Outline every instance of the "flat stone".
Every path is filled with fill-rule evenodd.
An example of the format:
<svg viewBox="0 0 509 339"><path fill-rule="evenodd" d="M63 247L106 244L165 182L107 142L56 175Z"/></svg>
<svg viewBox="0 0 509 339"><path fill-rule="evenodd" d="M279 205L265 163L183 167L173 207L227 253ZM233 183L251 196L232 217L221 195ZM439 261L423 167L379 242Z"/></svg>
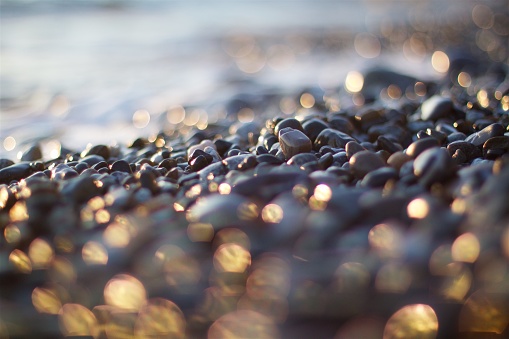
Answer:
<svg viewBox="0 0 509 339"><path fill-rule="evenodd" d="M289 159L295 155L301 153L306 152L310 152L312 149L312 144L310 139L302 132L298 130L294 130L284 133L280 133L279 138L280 146L282 151L287 159Z"/></svg>

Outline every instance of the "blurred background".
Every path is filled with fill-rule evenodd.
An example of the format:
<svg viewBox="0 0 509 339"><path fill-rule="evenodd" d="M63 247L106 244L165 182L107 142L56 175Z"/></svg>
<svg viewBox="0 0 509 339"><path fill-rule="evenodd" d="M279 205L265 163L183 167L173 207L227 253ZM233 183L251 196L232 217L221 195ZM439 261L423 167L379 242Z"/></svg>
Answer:
<svg viewBox="0 0 509 339"><path fill-rule="evenodd" d="M0 18L1 37L0 46L0 156L15 159L18 153L36 142L40 142L47 160L62 146L79 151L89 143L124 144L138 136L149 137L174 122L202 129L224 116L228 101L240 93L256 94L262 92L280 93L312 87L334 92L343 87L348 73L358 82L363 70L376 65L421 78L438 78L444 74L444 68L432 64L433 53L460 45L468 35L465 29L471 25L478 30L471 35L494 62L507 62L507 15L500 15L499 11L507 11L507 1L443 0L369 0L358 1L338 0L289 0L135 1L113 0L78 1L46 1L2 0ZM181 120L169 118L171 109L184 112ZM295 109L290 101L278 108L289 113ZM189 112L188 107L200 108Z"/></svg>

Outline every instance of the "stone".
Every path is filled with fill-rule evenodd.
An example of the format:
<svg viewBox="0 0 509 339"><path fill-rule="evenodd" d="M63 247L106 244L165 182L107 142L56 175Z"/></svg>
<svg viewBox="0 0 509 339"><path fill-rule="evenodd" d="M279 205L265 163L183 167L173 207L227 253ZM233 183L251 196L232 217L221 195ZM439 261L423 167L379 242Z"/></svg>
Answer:
<svg viewBox="0 0 509 339"><path fill-rule="evenodd" d="M312 144L310 139L302 132L298 130L294 129L285 133L281 132L279 136L280 144L281 149L285 156L285 158L289 159L295 155L301 153L308 152L312 150Z"/></svg>
<svg viewBox="0 0 509 339"><path fill-rule="evenodd" d="M349 141L345 146L345 148L346 154L349 159L356 153L363 151L366 151L366 149L358 143L355 141Z"/></svg>
<svg viewBox="0 0 509 339"><path fill-rule="evenodd" d="M427 138L417 140L412 143L407 147L406 152L407 155L415 159L417 156L427 149L440 146L439 145L439 143L437 139L431 137L427 137Z"/></svg>
<svg viewBox="0 0 509 339"><path fill-rule="evenodd" d="M0 169L0 184L8 184L12 181L18 181L22 179L27 177L33 173L34 173L34 169L29 162L19 162L21 163L14 164L10 166Z"/></svg>
<svg viewBox="0 0 509 339"><path fill-rule="evenodd" d="M454 106L451 98L434 95L423 102L421 109L421 119L425 121L430 120L435 121L441 118L446 117L454 113Z"/></svg>
<svg viewBox="0 0 509 339"><path fill-rule="evenodd" d="M483 145L483 154L484 158L488 159L493 160L509 152L509 136L498 136L488 139Z"/></svg>
<svg viewBox="0 0 509 339"><path fill-rule="evenodd" d="M472 134L468 136L464 141L469 142L478 147L480 147L489 139L497 136L501 136L504 134L505 130L504 126L499 123L495 123L486 127L480 131Z"/></svg>
<svg viewBox="0 0 509 339"><path fill-rule="evenodd" d="M457 150L461 150L461 152L465 155L466 159L466 161L470 162L471 161L475 158L481 157L482 153L480 149L471 143L466 141L464 141L458 140L460 141L455 141L448 144L447 149L450 155L452 156Z"/></svg>
<svg viewBox="0 0 509 339"><path fill-rule="evenodd" d="M32 161L41 160L43 156L42 151L39 145L37 144L32 146L23 152L20 159L22 161Z"/></svg>
<svg viewBox="0 0 509 339"><path fill-rule="evenodd" d="M315 118L314 118L304 122L302 125L303 131L310 139L313 143L314 142L316 138L320 133L320 132L329 127L325 122L319 119Z"/></svg>
<svg viewBox="0 0 509 339"><path fill-rule="evenodd" d="M435 182L442 182L450 177L455 171L455 166L447 150L443 148L430 148L421 153L414 161L414 173L425 186L429 186Z"/></svg>
<svg viewBox="0 0 509 339"><path fill-rule="evenodd" d="M304 130L301 124L297 119L293 118L286 118L277 123L274 130L274 134L278 136L280 131L285 128L291 128L297 130L298 130L304 133Z"/></svg>
<svg viewBox="0 0 509 339"><path fill-rule="evenodd" d="M338 131L330 128L325 128L327 129L322 130L315 140L314 145L315 150L319 150L322 146L329 146L339 148L344 148L349 141L357 141L349 135L343 132Z"/></svg>
<svg viewBox="0 0 509 339"><path fill-rule="evenodd" d="M362 151L353 155L349 160L350 168L354 176L361 180L366 174L372 171L380 168L386 166L386 165L382 158L376 154L370 151Z"/></svg>
<svg viewBox="0 0 509 339"><path fill-rule="evenodd" d="M110 155L110 150L108 146L102 145L96 145L85 149L81 154L81 158L84 158L90 155L97 155L101 156L105 160L109 159Z"/></svg>

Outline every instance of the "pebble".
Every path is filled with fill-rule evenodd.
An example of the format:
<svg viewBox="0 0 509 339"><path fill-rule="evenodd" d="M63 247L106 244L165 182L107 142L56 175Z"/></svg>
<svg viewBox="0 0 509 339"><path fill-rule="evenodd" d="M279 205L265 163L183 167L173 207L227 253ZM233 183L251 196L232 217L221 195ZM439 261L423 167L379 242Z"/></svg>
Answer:
<svg viewBox="0 0 509 339"><path fill-rule="evenodd" d="M454 113L454 106L452 100L449 98L436 95L431 97L422 103L421 110L421 119L425 121L430 120L435 121L441 118L448 117Z"/></svg>
<svg viewBox="0 0 509 339"><path fill-rule="evenodd" d="M343 132L335 130L330 128L325 128L327 129L322 130L315 140L314 145L314 149L317 150L324 146L329 146L337 148L344 148L349 141L357 141L353 137Z"/></svg>
<svg viewBox="0 0 509 339"><path fill-rule="evenodd" d="M407 147L406 152L407 155L415 159L416 157L424 151L430 148L438 147L439 143L437 139L430 137L422 139L420 139L415 141Z"/></svg>
<svg viewBox="0 0 509 339"><path fill-rule="evenodd" d="M295 155L301 153L308 152L312 150L312 144L310 139L301 131L296 129L291 130L286 132L282 129L279 133L279 140L282 151L287 159L291 158Z"/></svg>
<svg viewBox="0 0 509 339"><path fill-rule="evenodd" d="M469 142L478 147L480 147L489 139L497 136L501 136L505 133L505 128L500 123L494 123L484 128L480 131L472 134L468 136L464 141Z"/></svg>
<svg viewBox="0 0 509 339"><path fill-rule="evenodd" d="M424 185L428 186L435 182L441 182L450 177L454 172L454 166L451 157L446 149L437 147L428 149L423 152L418 156L416 158L413 164L414 166L414 173Z"/></svg>
<svg viewBox="0 0 509 339"><path fill-rule="evenodd" d="M23 152L20 159L22 161L32 161L41 160L43 156L42 151L39 145L38 144L32 146Z"/></svg>
<svg viewBox="0 0 509 339"><path fill-rule="evenodd" d="M487 140L483 145L483 154L484 158L488 159L493 160L504 155L509 152L509 136L499 136L493 137Z"/></svg>
<svg viewBox="0 0 509 339"><path fill-rule="evenodd" d="M351 172L352 170L353 175L359 179L361 179L370 172L380 168L386 166L386 165L382 158L378 155L370 151L360 151L352 156L349 161Z"/></svg>

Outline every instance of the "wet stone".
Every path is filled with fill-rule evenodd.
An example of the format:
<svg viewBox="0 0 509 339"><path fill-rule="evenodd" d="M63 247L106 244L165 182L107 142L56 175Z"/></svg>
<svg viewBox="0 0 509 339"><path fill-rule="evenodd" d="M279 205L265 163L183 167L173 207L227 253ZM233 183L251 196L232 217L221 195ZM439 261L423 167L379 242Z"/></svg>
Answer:
<svg viewBox="0 0 509 339"><path fill-rule="evenodd" d="M504 126L498 123L494 123L486 127L480 131L472 134L467 137L465 141L469 142L476 146L480 147L489 139L498 136L502 136L505 131Z"/></svg>
<svg viewBox="0 0 509 339"><path fill-rule="evenodd" d="M320 132L329 127L325 122L319 119L314 118L307 121L302 124L303 132L309 137L312 142L314 142L316 138L320 133Z"/></svg>
<svg viewBox="0 0 509 339"><path fill-rule="evenodd" d="M483 145L483 154L484 158L493 160L509 152L509 136L496 136L498 137L493 137L487 140Z"/></svg>
<svg viewBox="0 0 509 339"><path fill-rule="evenodd" d="M22 153L20 160L23 161L33 161L42 159L42 151L39 145L33 145Z"/></svg>
<svg viewBox="0 0 509 339"><path fill-rule="evenodd" d="M361 186L370 187L383 187L388 180L394 179L398 179L398 172L396 169L388 167L383 167L369 173L363 178L361 182Z"/></svg>
<svg viewBox="0 0 509 339"><path fill-rule="evenodd" d="M353 155L349 160L350 168L355 177L361 179L370 172L380 168L386 166L386 165L382 158L376 154L372 152L368 151L362 151Z"/></svg>
<svg viewBox="0 0 509 339"><path fill-rule="evenodd" d="M413 164L414 166L414 173L424 185L428 186L435 182L441 182L450 177L454 173L455 169L451 157L446 149L442 148L431 148L421 153L415 160Z"/></svg>
<svg viewBox="0 0 509 339"><path fill-rule="evenodd" d="M284 133L284 131L280 131L279 137L281 149L287 159L289 159L297 154L311 151L312 147L311 141L304 133L299 130L295 129Z"/></svg>
<svg viewBox="0 0 509 339"><path fill-rule="evenodd" d="M277 123L275 127L274 132L275 135L279 135L279 133L282 129L287 128L291 128L299 131L304 133L304 130L301 124L297 119L293 118L286 118Z"/></svg>
<svg viewBox="0 0 509 339"><path fill-rule="evenodd" d="M8 167L15 164L14 163L12 160L8 159L6 159L2 158L1 160L0 158L0 170L4 168Z"/></svg>
<svg viewBox="0 0 509 339"><path fill-rule="evenodd" d="M91 147L84 150L81 154L81 158L84 158L90 155L98 155L107 160L110 156L110 148L104 145L96 145Z"/></svg>
<svg viewBox="0 0 509 339"><path fill-rule="evenodd" d="M475 158L482 156L482 152L480 151L478 147L474 146L472 143L465 141L455 141L448 144L447 149L450 155L452 156L457 150L461 150L461 151L465 156L466 157L466 161L471 161Z"/></svg>
<svg viewBox="0 0 509 339"><path fill-rule="evenodd" d="M338 131L330 128L325 128L327 129L322 130L315 140L314 145L315 150L319 150L322 146L329 146L337 148L344 148L349 141L355 141L355 139L343 132Z"/></svg>
<svg viewBox="0 0 509 339"><path fill-rule="evenodd" d="M12 181L18 181L22 179L27 177L34 172L33 168L30 163L26 162L14 164L13 165L0 169L0 184L8 184Z"/></svg>
<svg viewBox="0 0 509 339"><path fill-rule="evenodd" d="M355 154L362 151L366 151L366 149L358 143L355 141L349 141L345 146L345 150L348 158L350 158Z"/></svg>
<svg viewBox="0 0 509 339"><path fill-rule="evenodd" d="M440 146L439 145L439 143L437 139L431 137L427 137L429 138L420 139L410 144L406 150L406 154L411 157L415 158L420 154L427 149Z"/></svg>
<svg viewBox="0 0 509 339"><path fill-rule="evenodd" d="M434 121L444 117L446 117L454 113L454 106L452 100L449 98L435 95L424 101L421 107L421 119L426 121L427 120L432 120Z"/></svg>

